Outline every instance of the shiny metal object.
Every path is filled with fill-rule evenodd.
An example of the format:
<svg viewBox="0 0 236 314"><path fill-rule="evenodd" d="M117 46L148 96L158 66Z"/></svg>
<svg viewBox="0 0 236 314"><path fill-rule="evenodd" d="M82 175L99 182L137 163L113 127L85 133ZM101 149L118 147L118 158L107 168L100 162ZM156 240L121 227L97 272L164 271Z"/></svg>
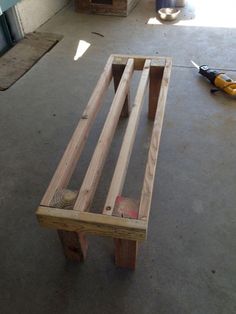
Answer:
<svg viewBox="0 0 236 314"><path fill-rule="evenodd" d="M191 62L197 69L201 68L192 60L191 61Z"/></svg>
<svg viewBox="0 0 236 314"><path fill-rule="evenodd" d="M178 16L180 12L180 10L175 8L163 8L158 11L159 17L163 20L171 21L175 20Z"/></svg>

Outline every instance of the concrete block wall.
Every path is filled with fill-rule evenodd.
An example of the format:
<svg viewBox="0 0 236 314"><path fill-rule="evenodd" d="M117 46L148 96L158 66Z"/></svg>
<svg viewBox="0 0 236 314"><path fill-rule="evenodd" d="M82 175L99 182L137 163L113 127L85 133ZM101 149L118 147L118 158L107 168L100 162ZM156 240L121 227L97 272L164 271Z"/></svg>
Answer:
<svg viewBox="0 0 236 314"><path fill-rule="evenodd" d="M41 25L49 19L56 13L71 1L67 0L21 0L16 6L17 13L20 23L25 34L34 31Z"/></svg>

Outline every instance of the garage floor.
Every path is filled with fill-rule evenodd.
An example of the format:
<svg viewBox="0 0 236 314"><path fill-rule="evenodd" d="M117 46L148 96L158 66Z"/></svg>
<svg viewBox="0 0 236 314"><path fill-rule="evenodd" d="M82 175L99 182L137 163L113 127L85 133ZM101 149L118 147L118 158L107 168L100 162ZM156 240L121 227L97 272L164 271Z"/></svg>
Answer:
<svg viewBox="0 0 236 314"><path fill-rule="evenodd" d="M1 213L0 220L0 301L2 314L24 313L43 314L105 313L176 314L236 314L236 250L235 246L236 230L235 226L236 182L236 101L220 93L211 96L209 83L202 79L191 66L190 60L229 70L235 70L236 28L218 28L211 26L152 25L146 24L149 18L155 17L154 3L143 0L127 18L76 14L71 7L61 12L44 25L40 30L64 35L64 39L32 68L27 74L8 90L0 93L0 148L1 175L0 190ZM137 268L135 272L116 269L113 263L113 242L109 239L90 237L90 249L86 264L78 265L65 261L56 233L39 227L34 214L48 183L83 110L106 60L111 53L142 54L172 56L174 64L168 98L158 164L157 179L154 192L148 240L140 248ZM146 119L145 107L124 193L134 196L138 193L145 157L150 130L150 124ZM80 166L73 179L72 186L76 189L83 176L89 155L92 151L112 94L112 89L94 128ZM122 121L119 125L115 142L106 166L107 177L102 179L105 188L100 188L95 206L102 206L104 197L126 123ZM85 40L92 45L78 62L73 60L79 40ZM191 9L183 18L191 20ZM100 32L104 37L90 33ZM235 78L236 72L229 72Z"/></svg>

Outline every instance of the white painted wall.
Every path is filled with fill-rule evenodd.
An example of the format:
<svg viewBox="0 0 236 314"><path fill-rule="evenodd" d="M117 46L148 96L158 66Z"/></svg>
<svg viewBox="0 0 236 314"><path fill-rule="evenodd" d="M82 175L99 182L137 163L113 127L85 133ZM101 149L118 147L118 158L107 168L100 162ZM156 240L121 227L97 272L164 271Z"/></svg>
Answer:
<svg viewBox="0 0 236 314"><path fill-rule="evenodd" d="M21 0L16 6L16 10L22 27L25 34L26 33L27 33L35 31L38 27L44 23L49 19L57 12L65 6L69 1L70 0Z"/></svg>

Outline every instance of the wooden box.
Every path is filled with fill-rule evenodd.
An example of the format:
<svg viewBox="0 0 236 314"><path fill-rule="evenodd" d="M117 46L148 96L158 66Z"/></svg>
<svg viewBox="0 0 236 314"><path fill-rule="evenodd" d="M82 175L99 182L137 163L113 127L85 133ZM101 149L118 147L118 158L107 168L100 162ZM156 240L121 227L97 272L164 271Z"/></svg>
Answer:
<svg viewBox="0 0 236 314"><path fill-rule="evenodd" d="M137 4L139 0L74 0L75 10L78 12L85 12L83 11L90 12L96 14L110 15L123 16L128 16L128 15L131 11Z"/></svg>

